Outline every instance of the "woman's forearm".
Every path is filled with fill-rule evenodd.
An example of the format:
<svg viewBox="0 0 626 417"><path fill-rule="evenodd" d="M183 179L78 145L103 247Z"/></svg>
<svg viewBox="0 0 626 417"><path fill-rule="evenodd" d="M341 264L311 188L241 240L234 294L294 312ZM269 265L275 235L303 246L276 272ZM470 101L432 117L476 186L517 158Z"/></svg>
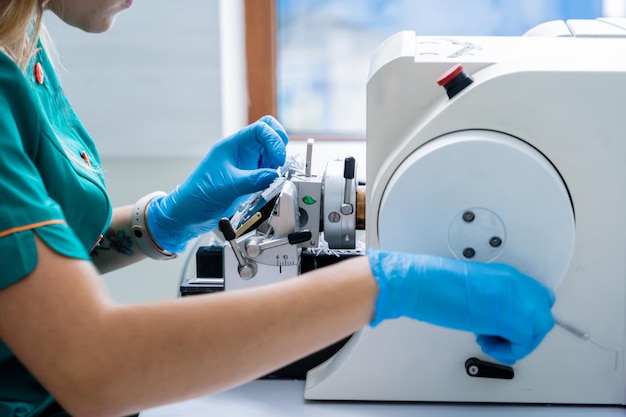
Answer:
<svg viewBox="0 0 626 417"><path fill-rule="evenodd" d="M266 374L343 338L370 322L377 289L375 282L369 275L367 260L363 258L291 279L279 284L253 289L190 297L158 305L154 304L117 309L112 316L111 325L127 324L117 335L126 341L120 347L141 340L134 350L135 359L125 375L125 384L113 384L107 387L108 395L103 399L104 403L125 397L130 402L139 401L142 407L148 407L168 397L168 402L224 390ZM141 392L129 394L129 390L143 384ZM128 352L119 351L120 359L129 356Z"/></svg>

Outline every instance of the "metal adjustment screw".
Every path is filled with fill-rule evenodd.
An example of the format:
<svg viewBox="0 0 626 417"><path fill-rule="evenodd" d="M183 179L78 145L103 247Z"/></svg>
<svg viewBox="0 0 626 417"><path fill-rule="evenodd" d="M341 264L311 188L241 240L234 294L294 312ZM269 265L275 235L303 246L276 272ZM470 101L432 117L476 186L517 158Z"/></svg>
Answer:
<svg viewBox="0 0 626 417"><path fill-rule="evenodd" d="M335 223L339 222L341 217L339 213L335 212L331 212L330 214L329 212L328 218L331 223Z"/></svg>
<svg viewBox="0 0 626 417"><path fill-rule="evenodd" d="M474 257L475 255L475 250L472 248L468 248L470 247L463 249L463 255L464 257L469 259Z"/></svg>
<svg viewBox="0 0 626 417"><path fill-rule="evenodd" d="M468 367L467 372L471 375L477 375L479 371L479 370L478 366L474 365L472 365Z"/></svg>
<svg viewBox="0 0 626 417"><path fill-rule="evenodd" d="M489 244L493 247L499 247L502 243L502 239L496 236L494 237L493 237L489 240Z"/></svg>
<svg viewBox="0 0 626 417"><path fill-rule="evenodd" d="M462 217L465 222L472 222L475 218L475 214L471 211L468 211L464 212Z"/></svg>

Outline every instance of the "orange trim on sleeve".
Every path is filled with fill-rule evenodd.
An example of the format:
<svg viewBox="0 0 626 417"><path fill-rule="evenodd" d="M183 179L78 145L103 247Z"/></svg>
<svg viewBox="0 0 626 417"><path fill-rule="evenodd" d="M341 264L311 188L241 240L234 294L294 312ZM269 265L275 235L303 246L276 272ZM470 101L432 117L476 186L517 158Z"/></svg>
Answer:
<svg viewBox="0 0 626 417"><path fill-rule="evenodd" d="M3 231L0 231L0 238L12 234L20 232L27 230L31 230L40 227L55 224L67 224L65 220L56 219L58 220L51 220L39 222L27 225L17 227Z"/></svg>

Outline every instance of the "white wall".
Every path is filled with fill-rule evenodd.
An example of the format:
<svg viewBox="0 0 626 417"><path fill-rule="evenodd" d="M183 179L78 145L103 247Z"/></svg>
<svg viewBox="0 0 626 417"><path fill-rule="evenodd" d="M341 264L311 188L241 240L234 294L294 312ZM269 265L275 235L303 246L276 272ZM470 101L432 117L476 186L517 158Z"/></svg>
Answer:
<svg viewBox="0 0 626 417"><path fill-rule="evenodd" d="M120 14L114 27L105 34L88 34L67 26L49 12L46 18L46 25L54 41L63 68L59 71L65 92L100 149L108 187L114 205L129 204L153 190L170 190L189 173L215 140L245 124L246 102L245 74L243 56L243 14L242 0L136 0L132 8ZM148 261L105 275L104 279L115 300L126 303L176 297L184 259L164 262Z"/></svg>

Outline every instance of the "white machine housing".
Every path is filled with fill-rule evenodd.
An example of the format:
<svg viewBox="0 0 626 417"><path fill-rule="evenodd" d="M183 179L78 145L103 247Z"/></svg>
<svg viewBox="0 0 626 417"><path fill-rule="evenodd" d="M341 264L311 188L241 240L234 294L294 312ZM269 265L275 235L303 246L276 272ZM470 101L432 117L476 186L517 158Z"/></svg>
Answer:
<svg viewBox="0 0 626 417"><path fill-rule="evenodd" d="M520 37L426 37L403 31L384 41L373 57L367 89L367 203L366 234L368 247L510 264L554 289L556 297L553 313L563 326L556 326L533 353L513 365L514 379L479 378L470 376L464 367L467 358L496 362L481 352L474 335L407 319L393 320L359 332L332 358L307 374L306 399L405 401L585 404L626 405L626 370L624 366L626 297L626 232L623 223L626 206L626 18L589 21L550 22ZM437 82L440 76L459 62L474 81L451 99ZM476 227L463 219L468 210L482 220ZM491 236L500 238L499 245L489 245Z"/></svg>

